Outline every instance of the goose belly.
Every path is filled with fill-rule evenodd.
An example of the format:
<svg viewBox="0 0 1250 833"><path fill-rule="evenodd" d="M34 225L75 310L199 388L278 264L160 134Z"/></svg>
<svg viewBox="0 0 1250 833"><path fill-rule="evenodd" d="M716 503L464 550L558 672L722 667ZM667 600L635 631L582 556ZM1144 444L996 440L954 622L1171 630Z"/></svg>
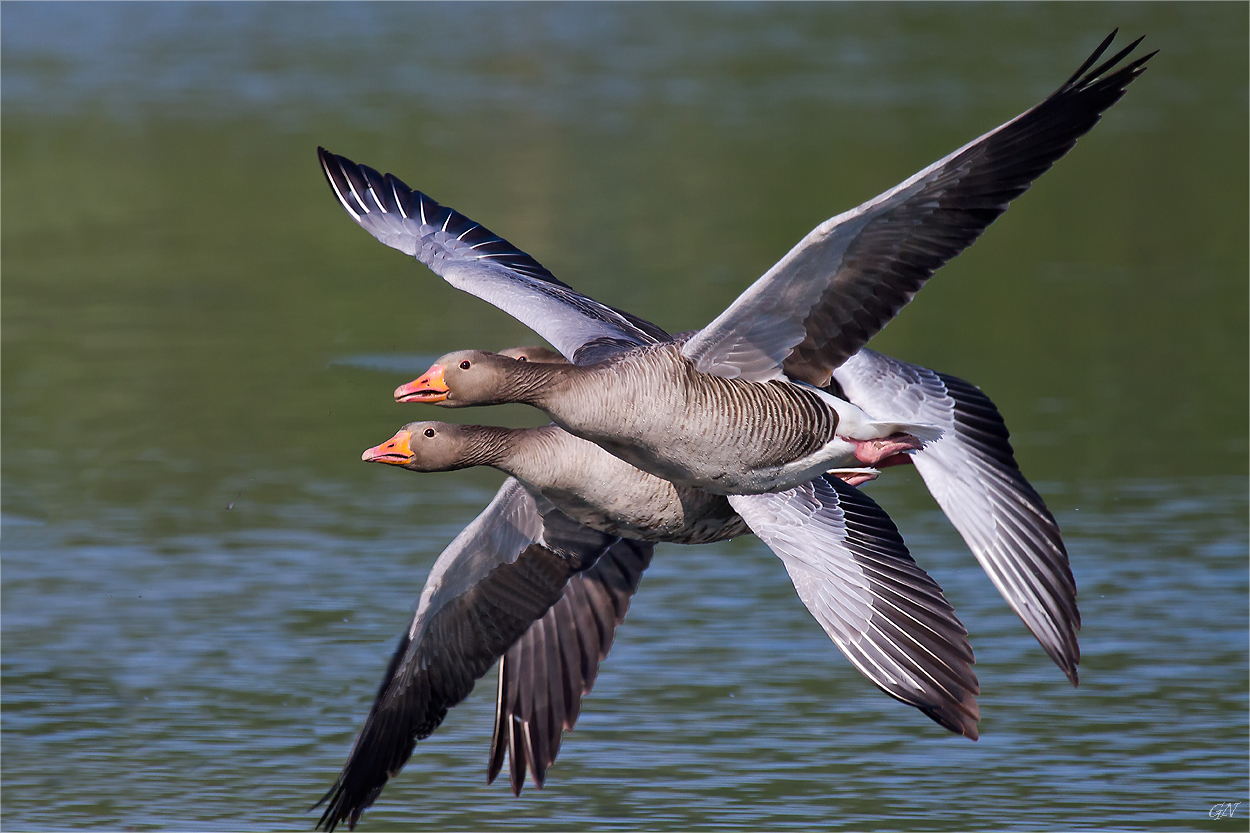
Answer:
<svg viewBox="0 0 1250 833"><path fill-rule="evenodd" d="M644 490L621 488L621 484L605 484L605 489L594 488L593 484L581 484L575 488L545 487L540 492L555 506L578 522L612 535L648 541L688 544L712 543L747 533L749 529L724 497L692 489L679 489L666 481L647 476L653 487Z"/></svg>
<svg viewBox="0 0 1250 833"><path fill-rule="evenodd" d="M744 534L749 530L725 497L677 485L644 472L595 445L552 426L538 430L527 454L516 456L507 470L574 520L609 534L648 541L693 544L716 542Z"/></svg>

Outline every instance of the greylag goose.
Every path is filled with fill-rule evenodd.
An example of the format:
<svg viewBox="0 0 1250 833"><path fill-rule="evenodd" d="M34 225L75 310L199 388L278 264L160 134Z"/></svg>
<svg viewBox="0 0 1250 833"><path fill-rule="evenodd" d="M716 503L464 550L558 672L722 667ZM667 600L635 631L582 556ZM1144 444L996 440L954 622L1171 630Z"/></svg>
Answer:
<svg viewBox="0 0 1250 833"><path fill-rule="evenodd" d="M1043 500L1021 472L1015 460L1008 429L996 406L979 388L959 378L895 359L864 348L834 370L830 391L881 418L931 423L944 431L940 439L913 453L894 455L887 464L914 463L929 490L1002 595L1075 687L1078 682L1080 616L1076 601L1077 590L1058 525ZM540 346L504 349L501 354L518 360L563 363L561 355Z"/></svg>
<svg viewBox="0 0 1250 833"><path fill-rule="evenodd" d="M493 782L508 756L513 794L520 792L527 770L540 789L559 748L562 732L572 727L650 557L652 543L588 529L554 507L547 497L602 527L686 543L722 540L748 531L728 501L738 501L753 525L785 563L803 601L856 666L887 693L918 708L945 727L976 740L977 686L965 630L935 584L913 561L890 519L870 499L833 477L784 494L725 497L685 489L646 474L554 426L521 431L417 422L361 457L417 470L444 470L482 463L544 479L549 488L539 491L510 476L490 506L453 541L433 566L409 629L402 638L341 774L322 801L329 803L317 826L329 830L345 820L351 828L411 756L416 742L432 733L497 657L500 661L496 719L487 778ZM423 457L412 452L414 437L426 442ZM612 482L613 490L596 491L600 482ZM603 509L589 504L612 499Z"/></svg>
<svg viewBox="0 0 1250 833"><path fill-rule="evenodd" d="M574 363L570 366L502 361L493 354L455 354L438 363L420 384L400 389L404 398L453 406L517 401L539 406L559 425L659 477L720 494L754 494L796 487L835 465L876 464L939 436L930 427L872 420L863 411L811 387L827 385L833 371L891 320L940 266L966 248L1120 98L1154 53L1120 65L1141 39L1094 67L1115 37L1114 31L1064 84L1041 103L940 160L877 197L818 226L709 325L686 340L674 340L655 325L574 291L525 253L473 221L387 175L319 148L320 161L335 196L357 223L383 243L412 255L454 286L483 298L532 328Z"/></svg>
<svg viewBox="0 0 1250 833"><path fill-rule="evenodd" d="M980 390L959 379L863 349L835 372L835 392L906 419L919 415L948 429L941 441L909 457L1005 597L1075 684L1079 653L1073 628L1079 626L1075 590L1062 541L1052 516L1016 466L1005 426L994 405ZM573 575L559 600L500 658L496 728L492 739L488 780L494 781L508 756L512 790L519 795L528 767L535 785L541 787L559 748L562 731L575 724L581 696L588 692L650 556L650 544L620 539L590 569ZM328 810L322 825L345 819L354 822L376 793L386 781L376 761L388 760L375 729L387 690L397 685L396 671L411 642L406 635L334 793L339 816ZM462 560L465 540L496 510L490 509L450 546L432 572L432 577L446 573L453 555ZM541 347L521 347L500 352L519 361L565 362L561 355ZM510 478L500 490L501 497L516 488L517 481ZM468 692L463 690L445 704L452 705ZM408 758L406 754L391 771L392 775ZM427 632L415 622L411 631Z"/></svg>
<svg viewBox="0 0 1250 833"><path fill-rule="evenodd" d="M412 755L416 741L429 736L496 661L500 660L496 726L491 745L489 777L493 782L508 754L513 791L519 794L527 769L539 787L558 751L562 732L575 724L582 696L588 693L652 553L650 542L623 540L582 527L548 506L544 509L515 479L508 479L489 506L454 539L432 566L412 621L400 641L343 770L320 803L328 803L317 827L330 831L345 820L350 829Z"/></svg>
<svg viewBox="0 0 1250 833"><path fill-rule="evenodd" d="M365 451L361 458L424 473L490 465L517 479L541 505L549 503L575 521L614 537L687 544L709 543L753 532L782 560L803 603L855 667L884 692L915 707L949 730L976 740L978 690L967 633L935 582L914 562L890 518L869 498L837 477L824 477L780 493L722 496L675 484L641 471L598 447L553 425L524 429L420 421L407 425L386 442Z"/></svg>

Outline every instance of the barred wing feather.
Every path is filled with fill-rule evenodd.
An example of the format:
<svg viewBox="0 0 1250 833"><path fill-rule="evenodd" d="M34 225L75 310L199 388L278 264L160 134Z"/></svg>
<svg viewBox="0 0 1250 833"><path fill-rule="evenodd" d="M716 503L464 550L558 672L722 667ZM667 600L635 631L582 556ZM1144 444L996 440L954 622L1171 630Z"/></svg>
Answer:
<svg viewBox="0 0 1250 833"><path fill-rule="evenodd" d="M860 491L831 476L783 492L728 498L756 535L782 560L803 603L856 668L886 693L916 708L949 730L976 740L979 709L974 698L980 689L972 665L974 661L966 632L937 584L913 561L893 522L879 506Z"/></svg>

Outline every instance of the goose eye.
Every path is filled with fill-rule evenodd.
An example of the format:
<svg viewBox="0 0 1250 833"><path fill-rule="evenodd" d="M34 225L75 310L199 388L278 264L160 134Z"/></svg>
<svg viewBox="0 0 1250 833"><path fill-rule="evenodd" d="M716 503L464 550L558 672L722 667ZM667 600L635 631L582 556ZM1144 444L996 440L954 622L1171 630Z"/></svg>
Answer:
<svg viewBox="0 0 1250 833"><path fill-rule="evenodd" d="M424 430L424 435L428 438L433 438L437 432L432 428L428 428Z"/></svg>
<svg viewBox="0 0 1250 833"><path fill-rule="evenodd" d="M518 356L520 357L517 357L516 361L521 362L525 362L527 361L527 357L523 356Z"/></svg>
<svg viewBox="0 0 1250 833"><path fill-rule="evenodd" d="M464 360L459 364L460 370L468 370L471 365L470 361Z"/></svg>

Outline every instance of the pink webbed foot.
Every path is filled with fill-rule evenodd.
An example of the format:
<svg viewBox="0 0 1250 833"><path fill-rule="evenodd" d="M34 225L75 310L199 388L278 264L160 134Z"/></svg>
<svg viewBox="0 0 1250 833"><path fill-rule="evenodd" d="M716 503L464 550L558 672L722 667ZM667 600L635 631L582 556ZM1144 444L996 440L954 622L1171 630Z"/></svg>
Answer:
<svg viewBox="0 0 1250 833"><path fill-rule="evenodd" d="M833 469L827 472L841 479L849 485L854 486L858 486L876 479L879 476L880 472L874 469Z"/></svg>
<svg viewBox="0 0 1250 833"><path fill-rule="evenodd" d="M860 441L856 441L856 458L864 465L882 467L910 463L911 459L908 453L923 448L923 442L911 434L898 433L885 438Z"/></svg>

